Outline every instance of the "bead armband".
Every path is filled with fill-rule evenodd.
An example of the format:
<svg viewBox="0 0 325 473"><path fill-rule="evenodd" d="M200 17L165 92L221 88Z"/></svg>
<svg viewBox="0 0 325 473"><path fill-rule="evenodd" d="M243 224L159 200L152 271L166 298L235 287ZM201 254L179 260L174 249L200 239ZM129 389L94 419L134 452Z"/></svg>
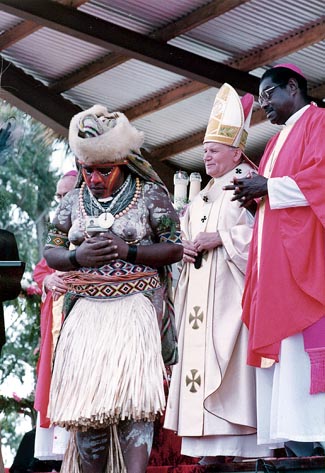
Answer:
<svg viewBox="0 0 325 473"><path fill-rule="evenodd" d="M76 249L69 251L69 260L71 264L72 264L74 268L79 268L80 266L76 258Z"/></svg>
<svg viewBox="0 0 325 473"><path fill-rule="evenodd" d="M136 262L137 252L137 246L135 245L130 245L128 246L127 261L128 261L134 264Z"/></svg>

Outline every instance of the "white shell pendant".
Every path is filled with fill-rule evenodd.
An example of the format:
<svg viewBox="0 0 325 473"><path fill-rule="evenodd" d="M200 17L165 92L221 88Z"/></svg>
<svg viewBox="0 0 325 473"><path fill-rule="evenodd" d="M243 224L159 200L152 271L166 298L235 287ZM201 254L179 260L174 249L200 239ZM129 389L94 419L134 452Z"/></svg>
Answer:
<svg viewBox="0 0 325 473"><path fill-rule="evenodd" d="M99 223L100 227L107 229L110 228L113 224L115 219L113 215L112 214L107 212L108 213L103 213L97 217L98 225Z"/></svg>

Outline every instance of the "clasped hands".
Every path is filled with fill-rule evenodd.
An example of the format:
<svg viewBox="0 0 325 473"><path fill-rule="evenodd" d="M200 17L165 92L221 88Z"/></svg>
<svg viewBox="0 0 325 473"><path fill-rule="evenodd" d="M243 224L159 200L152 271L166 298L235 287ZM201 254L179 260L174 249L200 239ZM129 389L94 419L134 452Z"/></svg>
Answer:
<svg viewBox="0 0 325 473"><path fill-rule="evenodd" d="M63 281L64 272L56 271L54 273L50 274L45 277L43 282L46 292L51 291L52 291L52 296L54 300L56 300L67 292L68 288L67 284Z"/></svg>
<svg viewBox="0 0 325 473"><path fill-rule="evenodd" d="M123 240L108 230L97 234L83 241L83 242L77 249L76 258L81 267L99 267L117 259L117 258L126 259L128 251L128 244Z"/></svg>
<svg viewBox="0 0 325 473"><path fill-rule="evenodd" d="M244 207L250 210L252 206L256 206L254 199L265 196L268 192L267 185L267 178L258 174L252 170L243 178L234 177L231 185L224 186L222 190L233 190L234 192L233 196L231 200L240 202L240 207Z"/></svg>
<svg viewBox="0 0 325 473"><path fill-rule="evenodd" d="M184 250L183 257L183 261L187 263L194 263L196 258L200 252L209 251L221 245L222 245L222 241L220 237L219 232L200 232L194 239L193 241L183 239L182 242Z"/></svg>

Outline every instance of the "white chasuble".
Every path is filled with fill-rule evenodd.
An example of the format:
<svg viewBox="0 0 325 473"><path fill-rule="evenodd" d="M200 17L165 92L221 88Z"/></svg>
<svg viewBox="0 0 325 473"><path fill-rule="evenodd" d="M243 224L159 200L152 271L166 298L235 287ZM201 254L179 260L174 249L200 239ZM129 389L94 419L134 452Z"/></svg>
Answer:
<svg viewBox="0 0 325 473"><path fill-rule="evenodd" d="M244 163L220 178L211 180L205 189L200 192L191 204L183 220L182 228L185 239L193 240L199 232L219 232L223 245L203 254L201 267L197 270L193 264L184 264L176 289L175 304L179 341L180 361L173 369L164 427L177 431L180 436L199 436L219 434L230 435L242 435L254 433L256 424L255 401L255 386L254 369L246 365L247 330L241 321L241 302L248 251L252 230L247 226L245 209L240 209L239 204L231 201L232 193L221 190L223 186L229 184L235 175L244 176L251 168Z"/></svg>

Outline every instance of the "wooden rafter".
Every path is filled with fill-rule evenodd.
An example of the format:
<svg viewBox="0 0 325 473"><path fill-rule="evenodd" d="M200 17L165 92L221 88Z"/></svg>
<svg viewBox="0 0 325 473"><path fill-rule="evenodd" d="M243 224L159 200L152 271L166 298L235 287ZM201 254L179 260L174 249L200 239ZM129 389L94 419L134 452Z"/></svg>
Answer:
<svg viewBox="0 0 325 473"><path fill-rule="evenodd" d="M247 71L290 54L301 48L322 40L325 36L324 21L324 17L319 21L308 25L296 32L292 32L285 37L279 39L273 44L261 50L253 51L250 55L230 63L233 68ZM178 87L135 107L125 110L130 119L134 119L162 108L208 88L208 84L190 80ZM166 160L171 156L190 148L197 146L202 143L205 130L201 130L189 138L168 144L152 151L151 155L153 159L159 159ZM321 85L311 91L313 97L321 100L324 96L324 92L325 86ZM258 111L253 114L252 125L259 123L264 120L264 115L263 111ZM130 57L113 53L111 55L111 66L116 65L115 60L119 55L121 61L125 58ZM11 4L16 0L0 2L0 9L2 3ZM24 0L17 1L18 4L24 4ZM39 3L46 3L46 0L39 0ZM214 63L215 68L218 65ZM297 48L297 40L299 44Z"/></svg>
<svg viewBox="0 0 325 473"><path fill-rule="evenodd" d="M303 29L299 29L300 33L291 33L286 36L286 40L279 40L274 44L262 50L256 51L249 56L231 62L232 66L239 69L252 70L287 55L289 55L301 48L302 44L308 46L311 44L321 41L325 36L324 22L320 21L312 24L306 25ZM204 84L192 81L180 86L176 89L177 94L173 95L168 91L141 104L125 111L127 115L131 112L136 115L130 115L130 119L140 118L142 109L145 114L151 113L174 103L180 100L184 100L193 94L192 89L196 94L208 89ZM325 95L324 90L321 86L320 88L311 90L312 99L322 99ZM299 35L300 48L297 48L294 38ZM270 51L271 56L269 57L262 51ZM254 113L252 120L252 125L254 125L254 117ZM186 94L189 90L189 95Z"/></svg>
<svg viewBox="0 0 325 473"><path fill-rule="evenodd" d="M73 104L69 101L51 91L43 84L9 62L0 56L0 58L3 68L0 87L0 98L5 99L13 105L32 116L61 135L67 137L69 125L72 116L83 109ZM148 153L144 152L147 158L152 164L165 183L169 191L173 193L173 180L174 168L167 163L153 161Z"/></svg>
<svg viewBox="0 0 325 473"><path fill-rule="evenodd" d="M270 63L278 59L289 55L301 49L321 41L325 38L325 15L324 17L315 22L307 24L298 30L290 32L282 36L270 45L258 49L246 56L229 62L234 67L244 71L249 71L268 63Z"/></svg>
<svg viewBox="0 0 325 473"><path fill-rule="evenodd" d="M325 94L325 83L311 89L310 94L314 99L324 100Z"/></svg>
<svg viewBox="0 0 325 473"><path fill-rule="evenodd" d="M73 88L82 83L108 70L126 62L129 58L125 55L114 53L110 53L96 60L91 63L84 66L63 78L49 85L52 90L58 93L60 93Z"/></svg>
<svg viewBox="0 0 325 473"><path fill-rule="evenodd" d="M172 89L163 94L154 96L153 98L137 105L124 110L124 112L130 121L144 116L155 111L160 110L170 105L190 97L209 88L207 85L202 84L195 81L187 81L178 87Z"/></svg>
<svg viewBox="0 0 325 473"><path fill-rule="evenodd" d="M299 43L307 46L320 41L324 38L325 32L324 23L321 21L306 25L297 32L292 32L281 39L277 39L275 43L261 50L257 50L246 57L246 56L230 63L235 68L246 70L251 70L278 59L286 55L289 55L298 50L295 40L299 36ZM197 81L187 81L184 84L160 94L141 104L124 111L131 120L159 110L203 91L209 87ZM320 92L318 95L313 89L312 96L316 99L322 99L324 93ZM112 68L115 65L113 56L118 57L123 61L124 56L112 54L111 63ZM266 56L268 51L271 56Z"/></svg>
<svg viewBox="0 0 325 473"><path fill-rule="evenodd" d="M81 111L81 108L73 104L61 96L59 96L51 91L43 84L12 64L0 56L2 67L2 72L0 86L0 96L11 103L51 128L55 131L63 136L67 136L70 120L73 115Z"/></svg>
<svg viewBox="0 0 325 473"><path fill-rule="evenodd" d="M150 153L152 160L157 161L164 161L170 157L202 144L204 137L206 129L203 129L185 138L169 143L164 146L154 149Z"/></svg>
<svg viewBox="0 0 325 473"><path fill-rule="evenodd" d="M198 146L202 144L204 137L206 129L202 129L188 137L172 142L170 142L162 146L152 149L150 153L153 161L158 160L165 161L176 154L181 153ZM253 111L251 122L250 126L253 127L267 120L263 109L260 108ZM325 84L317 88L313 89L313 98L317 95L320 97L324 97L325 93Z"/></svg>
<svg viewBox="0 0 325 473"><path fill-rule="evenodd" d="M149 36L166 42L191 30L210 20L215 18L247 2L248 0L215 0L197 9L178 20L154 32Z"/></svg>
<svg viewBox="0 0 325 473"><path fill-rule="evenodd" d="M153 38L160 41L166 42L177 36L184 34L189 30L193 29L206 22L239 6L249 0L213 0L210 3L199 8L178 20L151 33L149 37ZM58 92L62 92L76 86L81 83L90 79L113 68L130 59L128 56L116 53L111 53L94 61L90 64L88 64L78 70L73 72L66 77L52 84L51 88Z"/></svg>
<svg viewBox="0 0 325 473"><path fill-rule="evenodd" d="M158 160L165 161L171 157L177 154L187 151L187 150L201 145L203 141L206 129L202 129L188 137L172 142L168 143L161 147L157 147L150 152L153 163ZM261 108L259 108L253 111L251 122L251 127L258 125L266 120L265 113Z"/></svg>
<svg viewBox="0 0 325 473"><path fill-rule="evenodd" d="M232 66L241 69L248 70L252 70L265 64L276 60L284 56L289 55L302 48L323 40L325 38L324 17L317 22L307 25L298 32L293 32L287 35L285 40L280 40L265 49L256 51L251 55L232 62ZM153 157L160 156L160 159L166 160L175 154L174 150L181 149L182 152L199 145L202 143L202 136L203 130L193 136L190 140L185 139L170 143L162 147L157 148L151 152ZM325 84L323 84L310 90L310 97L318 102L324 98L325 94ZM261 109L253 112L251 126L256 125L266 120L265 113ZM294 38L298 39L299 46L298 48ZM270 57L266 56L268 51L270 52ZM161 100L165 99L161 96ZM186 148L187 144L190 147Z"/></svg>
<svg viewBox="0 0 325 473"><path fill-rule="evenodd" d="M0 36L0 51L8 48L17 42L41 28L38 23L31 21L25 20L11 28ZM76 8L89 0L53 0L69 7Z"/></svg>
<svg viewBox="0 0 325 473"><path fill-rule="evenodd" d="M168 44L163 43L143 35L95 17L83 12L60 5L48 0L0 0L0 8L7 12L38 23L94 45L119 52L144 62L211 86L219 86L226 81L232 83L234 87L240 90L244 87L247 92L256 93L258 89L258 79L245 72L240 71L226 65L219 63Z"/></svg>
<svg viewBox="0 0 325 473"><path fill-rule="evenodd" d="M0 36L0 51L1 51L10 47L17 42L35 31L39 29L39 26L35 23L31 21L23 21L18 24L5 32Z"/></svg>

